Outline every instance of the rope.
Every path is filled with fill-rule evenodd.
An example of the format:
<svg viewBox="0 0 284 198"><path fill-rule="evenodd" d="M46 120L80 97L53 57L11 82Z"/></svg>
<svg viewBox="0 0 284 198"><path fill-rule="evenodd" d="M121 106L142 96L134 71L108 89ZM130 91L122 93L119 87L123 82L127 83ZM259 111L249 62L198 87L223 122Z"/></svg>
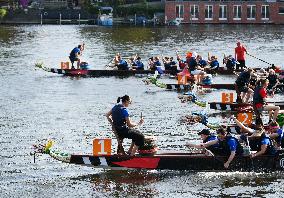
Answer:
<svg viewBox="0 0 284 198"><path fill-rule="evenodd" d="M263 62L272 66L273 68L274 66L274 64L272 64L255 56L248 53L246 54L254 58Z"/></svg>

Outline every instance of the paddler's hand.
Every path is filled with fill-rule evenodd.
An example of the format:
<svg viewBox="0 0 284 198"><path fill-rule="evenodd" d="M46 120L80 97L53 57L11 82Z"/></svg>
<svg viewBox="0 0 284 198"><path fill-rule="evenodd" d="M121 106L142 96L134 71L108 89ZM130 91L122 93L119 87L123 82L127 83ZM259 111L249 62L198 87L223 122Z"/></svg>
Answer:
<svg viewBox="0 0 284 198"><path fill-rule="evenodd" d="M138 125L142 125L144 123L144 119L142 118L141 118L138 124Z"/></svg>
<svg viewBox="0 0 284 198"><path fill-rule="evenodd" d="M227 170L230 164L230 162L226 161L228 162L224 163L224 166Z"/></svg>

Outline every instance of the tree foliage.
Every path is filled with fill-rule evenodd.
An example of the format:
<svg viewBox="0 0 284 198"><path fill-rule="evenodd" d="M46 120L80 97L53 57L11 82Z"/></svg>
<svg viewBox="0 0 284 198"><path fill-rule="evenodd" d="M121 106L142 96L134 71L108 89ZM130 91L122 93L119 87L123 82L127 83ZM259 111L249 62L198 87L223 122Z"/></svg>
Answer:
<svg viewBox="0 0 284 198"><path fill-rule="evenodd" d="M0 19L1 19L6 16L7 12L7 10L2 8L0 8Z"/></svg>

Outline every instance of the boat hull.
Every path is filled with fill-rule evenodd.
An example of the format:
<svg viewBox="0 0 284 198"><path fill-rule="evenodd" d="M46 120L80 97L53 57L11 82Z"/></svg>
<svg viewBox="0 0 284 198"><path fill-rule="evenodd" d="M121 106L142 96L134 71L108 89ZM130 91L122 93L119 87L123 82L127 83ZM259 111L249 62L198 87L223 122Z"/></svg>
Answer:
<svg viewBox="0 0 284 198"><path fill-rule="evenodd" d="M167 154L158 154L151 156L124 156L119 155L103 156L81 155L71 155L70 161L69 163L81 165L90 166L97 168L114 169L145 169L168 170L178 170L201 171L225 171L224 164L228 157L220 156L215 157L213 156L207 156L203 154L174 153L169 153ZM276 156L263 155L252 159L248 156L235 157L230 166L229 170L234 171L260 171L267 170L269 171L284 170L284 156L280 154Z"/></svg>
<svg viewBox="0 0 284 198"><path fill-rule="evenodd" d="M248 107L252 107L252 104L245 104L233 103L229 103L213 102L209 102L210 109L223 110L234 111L238 111L240 107L241 108ZM284 108L284 102L270 102L267 104L274 104L275 106L279 106L282 111Z"/></svg>

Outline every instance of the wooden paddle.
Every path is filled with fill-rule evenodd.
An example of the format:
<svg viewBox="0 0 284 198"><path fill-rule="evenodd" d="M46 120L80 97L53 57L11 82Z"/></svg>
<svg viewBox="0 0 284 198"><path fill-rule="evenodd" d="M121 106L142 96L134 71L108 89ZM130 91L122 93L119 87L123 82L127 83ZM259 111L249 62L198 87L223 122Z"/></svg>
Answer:
<svg viewBox="0 0 284 198"><path fill-rule="evenodd" d="M273 70L275 67L275 65L268 62L255 56L248 53L245 53L248 55L252 57L265 63L272 66Z"/></svg>

